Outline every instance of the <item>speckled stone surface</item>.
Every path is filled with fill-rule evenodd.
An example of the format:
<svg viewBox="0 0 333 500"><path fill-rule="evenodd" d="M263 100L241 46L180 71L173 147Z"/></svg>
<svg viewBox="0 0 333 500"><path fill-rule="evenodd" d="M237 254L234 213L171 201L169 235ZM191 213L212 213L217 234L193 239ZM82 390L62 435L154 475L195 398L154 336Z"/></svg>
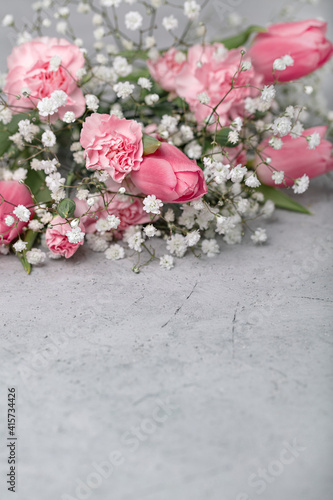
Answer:
<svg viewBox="0 0 333 500"><path fill-rule="evenodd" d="M129 260L110 262L101 255L82 249L69 261L53 261L25 276L19 262L12 256L1 258L1 357L0 428L5 431L7 387L16 386L18 393L18 490L15 495L5 491L6 451L4 439L0 448L1 498L23 500L68 500L89 498L93 500L254 500L259 497L271 500L330 500L332 491L331 461L332 457L332 254L332 182L328 177L314 181L302 200L314 212L313 217L278 210L273 220L266 223L270 237L267 245L255 248L247 238L241 246L222 245L220 255L214 259L187 257L178 261L172 272L163 271L154 263L137 276L131 272Z"/></svg>

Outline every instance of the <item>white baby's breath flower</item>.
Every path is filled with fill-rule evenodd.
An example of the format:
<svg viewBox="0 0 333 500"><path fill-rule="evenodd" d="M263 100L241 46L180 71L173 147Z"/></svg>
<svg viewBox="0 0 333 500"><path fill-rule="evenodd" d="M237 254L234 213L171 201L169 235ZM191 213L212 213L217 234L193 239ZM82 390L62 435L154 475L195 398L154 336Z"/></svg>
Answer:
<svg viewBox="0 0 333 500"><path fill-rule="evenodd" d="M321 139L320 134L316 132L314 132L314 133L306 137L306 139L308 142L308 148L311 149L315 149L316 147L320 145Z"/></svg>
<svg viewBox="0 0 333 500"><path fill-rule="evenodd" d="M135 87L134 86L134 85L127 81L125 82L120 82L114 85L113 89L116 93L119 98L125 99L130 96L133 92Z"/></svg>
<svg viewBox="0 0 333 500"><path fill-rule="evenodd" d="M199 4L194 0L189 0L184 2L184 14L188 19L192 20L196 19L199 15L201 8Z"/></svg>
<svg viewBox="0 0 333 500"><path fill-rule="evenodd" d="M150 225L145 226L143 230L146 236L150 238L154 237L156 235L157 231L157 230L152 224L148 224Z"/></svg>
<svg viewBox="0 0 333 500"><path fill-rule="evenodd" d="M292 187L293 190L295 194L302 194L308 189L309 183L309 177L305 174L300 178L296 179L294 184Z"/></svg>
<svg viewBox="0 0 333 500"><path fill-rule="evenodd" d="M274 149L276 150L280 150L282 148L283 144L283 140L277 137L273 136L274 137L271 137L269 141L269 145Z"/></svg>
<svg viewBox="0 0 333 500"><path fill-rule="evenodd" d="M143 201L143 210L147 212L148 213L150 213L158 215L161 213L159 209L163 206L163 202L161 200L157 199L155 195L148 195Z"/></svg>
<svg viewBox="0 0 333 500"><path fill-rule="evenodd" d="M152 106L157 102L159 101L159 97L158 94L150 94L146 96L145 97L145 102L148 106Z"/></svg>
<svg viewBox="0 0 333 500"><path fill-rule="evenodd" d="M202 241L202 252L208 256L206 257L213 257L219 253L220 251L219 245L218 245L216 240L214 239L206 239Z"/></svg>
<svg viewBox="0 0 333 500"><path fill-rule="evenodd" d="M282 137L286 135L291 131L292 125L291 120L287 117L283 116L278 118L274 120L273 125L273 133Z"/></svg>
<svg viewBox="0 0 333 500"><path fill-rule="evenodd" d="M129 11L125 16L125 22L126 28L132 31L135 31L139 29L142 25L143 19L140 13L135 11Z"/></svg>
<svg viewBox="0 0 333 500"><path fill-rule="evenodd" d="M123 259L125 256L125 252L123 247L122 247L118 244L112 244L104 253L106 258L109 260L115 261L116 260Z"/></svg>
<svg viewBox="0 0 333 500"><path fill-rule="evenodd" d="M2 26L5 27L13 26L14 24L14 18L11 14L7 14L2 20Z"/></svg>
<svg viewBox="0 0 333 500"><path fill-rule="evenodd" d="M287 66L285 62L284 62L282 58L278 58L274 60L273 65L273 70L276 70L281 71L285 70Z"/></svg>
<svg viewBox="0 0 333 500"><path fill-rule="evenodd" d="M69 242L75 244L82 242L84 239L85 234L86 233L82 232L80 227L75 227L77 228L71 228L73 229L67 231L66 234L67 237Z"/></svg>
<svg viewBox="0 0 333 500"><path fill-rule="evenodd" d="M32 250L27 251L26 256L27 261L32 265L38 265L44 263L44 262L46 258L46 254L41 250L36 248L30 249Z"/></svg>
<svg viewBox="0 0 333 500"><path fill-rule="evenodd" d="M260 99L263 101L271 103L270 102L274 99L276 92L275 87L272 85L268 86L266 85L262 91Z"/></svg>
<svg viewBox="0 0 333 500"><path fill-rule="evenodd" d="M24 222L28 222L30 218L31 214L30 210L23 205L19 204L13 211L13 212L20 221Z"/></svg>
<svg viewBox="0 0 333 500"><path fill-rule="evenodd" d="M210 100L210 98L206 92L203 92L199 94L198 93L197 97L200 103L205 105L209 104Z"/></svg>
<svg viewBox="0 0 333 500"><path fill-rule="evenodd" d="M49 65L49 70L52 71L56 72L59 68L61 64L61 60L60 56L55 55L51 57Z"/></svg>
<svg viewBox="0 0 333 500"><path fill-rule="evenodd" d="M281 184L283 182L284 178L284 172L282 171L274 171L272 174L272 178L277 185Z"/></svg>
<svg viewBox="0 0 333 500"><path fill-rule="evenodd" d="M11 215L7 215L5 218L5 223L8 227L12 226L15 222L15 220L13 216Z"/></svg>
<svg viewBox="0 0 333 500"><path fill-rule="evenodd" d="M28 244L28 242L23 242L20 238L13 246L14 250L19 253L24 251L26 248Z"/></svg>
<svg viewBox="0 0 333 500"><path fill-rule="evenodd" d="M167 254L162 257L160 257L160 261L159 264L163 269L170 270L174 267L174 260L172 256Z"/></svg>
<svg viewBox="0 0 333 500"><path fill-rule="evenodd" d="M121 56L116 56L113 63L113 68L114 70L119 76L124 77L128 76L132 71L132 65L129 64L126 58Z"/></svg>
<svg viewBox="0 0 333 500"><path fill-rule="evenodd" d="M248 187L256 188L260 186L261 184L257 177L255 173L252 173L246 178L245 183Z"/></svg>
<svg viewBox="0 0 333 500"><path fill-rule="evenodd" d="M138 85L142 88L147 90L151 90L152 86L152 82L147 78L143 77L140 77L138 80Z"/></svg>
<svg viewBox="0 0 333 500"><path fill-rule="evenodd" d="M172 15L165 17L162 20L162 24L164 28L168 31L171 31L177 28L178 26L178 20Z"/></svg>
<svg viewBox="0 0 333 500"><path fill-rule="evenodd" d="M75 116L74 112L70 111L69 111L64 114L63 119L64 122L69 124L75 122Z"/></svg>
<svg viewBox="0 0 333 500"><path fill-rule="evenodd" d="M99 100L96 95L91 94L87 94L85 97L86 104L88 109L94 112L97 112L99 105Z"/></svg>
<svg viewBox="0 0 333 500"><path fill-rule="evenodd" d="M265 242L266 242L267 238L266 230L261 228L257 228L251 236L252 241L256 244L261 244Z"/></svg>
<svg viewBox="0 0 333 500"><path fill-rule="evenodd" d="M42 142L42 144L46 147L53 147L56 143L56 137L54 133L50 130L48 130L43 133L41 138Z"/></svg>

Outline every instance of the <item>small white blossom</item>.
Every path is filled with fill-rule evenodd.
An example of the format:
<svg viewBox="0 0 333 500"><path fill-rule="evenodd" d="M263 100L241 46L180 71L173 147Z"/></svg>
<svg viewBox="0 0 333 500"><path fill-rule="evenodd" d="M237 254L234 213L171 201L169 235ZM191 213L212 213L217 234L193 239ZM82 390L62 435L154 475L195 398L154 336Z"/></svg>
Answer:
<svg viewBox="0 0 333 500"><path fill-rule="evenodd" d="M242 64L242 71L247 71L251 69L252 67L252 63L249 61L244 61Z"/></svg>
<svg viewBox="0 0 333 500"><path fill-rule="evenodd" d="M231 230L235 228L235 222L231 217L227 217L219 215L216 219L216 227L215 231L220 235L225 234L231 231Z"/></svg>
<svg viewBox="0 0 333 500"><path fill-rule="evenodd" d="M26 256L27 261L32 265L37 265L41 264L45 261L46 257L46 254L42 251L40 249L34 248L31 250L27 251Z"/></svg>
<svg viewBox="0 0 333 500"><path fill-rule="evenodd" d="M256 244L261 244L267 241L267 237L266 230L261 228L257 228L251 236L251 240Z"/></svg>
<svg viewBox="0 0 333 500"><path fill-rule="evenodd" d="M284 62L282 58L277 58L279 59L275 59L273 63L273 70L276 70L281 71L285 70L287 66L285 62Z"/></svg>
<svg viewBox="0 0 333 500"><path fill-rule="evenodd" d="M86 233L82 232L80 227L75 227L77 228L71 228L73 229L67 231L66 234L67 237L69 242L75 244L82 242L84 239L85 234Z"/></svg>
<svg viewBox="0 0 333 500"><path fill-rule="evenodd" d="M129 11L125 16L125 22L126 28L132 31L134 31L138 29L142 26L143 19L140 13L135 11Z"/></svg>
<svg viewBox="0 0 333 500"><path fill-rule="evenodd" d="M13 180L20 182L21 181L25 181L26 178L28 173L28 170L22 167L20 167L13 172Z"/></svg>
<svg viewBox="0 0 333 500"><path fill-rule="evenodd" d="M282 57L282 61L284 62L287 67L293 66L294 64L294 60L290 55L286 55Z"/></svg>
<svg viewBox="0 0 333 500"><path fill-rule="evenodd" d="M112 244L104 253L106 258L109 260L115 261L116 260L123 259L125 255L125 252L123 247L122 247L118 244Z"/></svg>
<svg viewBox="0 0 333 500"><path fill-rule="evenodd" d="M141 88L149 90L151 90L152 86L152 82L147 78L143 77L140 77L138 80L138 84Z"/></svg>
<svg viewBox="0 0 333 500"><path fill-rule="evenodd" d="M178 20L172 15L165 17L162 20L162 24L164 28L168 31L171 31L177 28L178 26Z"/></svg>
<svg viewBox="0 0 333 500"><path fill-rule="evenodd" d="M30 218L31 214L30 210L23 205L19 204L13 211L13 212L20 221L24 222L28 222Z"/></svg>
<svg viewBox="0 0 333 500"><path fill-rule="evenodd" d="M164 215L164 219L168 222L171 223L169 222L174 222L175 218L175 214L173 210L172 209L168 209L165 213Z"/></svg>
<svg viewBox="0 0 333 500"><path fill-rule="evenodd" d="M202 252L208 256L206 257L213 257L219 253L220 251L219 245L218 245L216 240L214 239L204 239L202 243Z"/></svg>
<svg viewBox="0 0 333 500"><path fill-rule="evenodd" d="M281 184L283 182L284 178L284 171L274 171L272 174L272 178L277 185Z"/></svg>
<svg viewBox="0 0 333 500"><path fill-rule="evenodd" d="M9 215L8 214L5 218L5 223L8 227L12 226L15 222L15 220L13 216Z"/></svg>
<svg viewBox="0 0 333 500"><path fill-rule="evenodd" d="M60 56L55 55L51 57L49 64L49 70L55 72L58 70L61 64L61 60Z"/></svg>
<svg viewBox="0 0 333 500"><path fill-rule="evenodd" d="M160 261L159 264L163 269L170 270L174 267L174 260L172 256L167 254L162 257L160 257Z"/></svg>
<svg viewBox="0 0 333 500"><path fill-rule="evenodd" d="M152 36L147 36L145 39L145 47L146 49L150 49L154 47L156 45L156 41L154 37Z"/></svg>
<svg viewBox="0 0 333 500"><path fill-rule="evenodd" d="M77 195L76 195L79 200L86 200L89 194L89 190L85 189L78 189L77 191Z"/></svg>
<svg viewBox="0 0 333 500"><path fill-rule="evenodd" d="M134 86L134 85L127 81L125 82L120 82L113 86L113 89L116 93L119 98L125 99L130 96L133 92L135 87Z"/></svg>
<svg viewBox="0 0 333 500"><path fill-rule="evenodd" d="M99 27L93 31L94 38L97 40L101 40L104 36L105 34L105 30L103 26L101 26Z"/></svg>
<svg viewBox="0 0 333 500"><path fill-rule="evenodd" d="M306 139L308 142L308 148L311 149L315 149L320 144L321 140L319 133L315 132L314 133L306 137Z"/></svg>
<svg viewBox="0 0 333 500"><path fill-rule="evenodd" d="M24 251L26 248L28 244L28 242L23 242L20 238L13 246L14 250L19 253Z"/></svg>
<svg viewBox="0 0 333 500"><path fill-rule="evenodd" d="M274 120L273 125L273 130L274 134L279 135L280 135L280 137L286 136L291 130L292 126L291 120L287 117L283 116L278 118Z"/></svg>
<svg viewBox="0 0 333 500"><path fill-rule="evenodd" d="M137 231L132 235L127 238L127 243L130 249L132 249L138 252L141 252L142 250L142 244L144 243L144 239L142 237L141 231Z"/></svg>
<svg viewBox="0 0 333 500"><path fill-rule="evenodd" d="M108 243L105 238L101 236L96 234L91 233L86 235L86 241L88 248L95 252L103 252L107 249L109 244Z"/></svg>
<svg viewBox="0 0 333 500"><path fill-rule="evenodd" d="M197 97L200 103L205 105L209 104L210 100L210 98L206 92L203 92L199 94L198 93Z"/></svg>
<svg viewBox="0 0 333 500"><path fill-rule="evenodd" d="M2 26L5 27L13 26L14 24L14 17L12 15L8 14L2 19Z"/></svg>
<svg viewBox="0 0 333 500"><path fill-rule="evenodd" d="M112 114L116 116L120 119L124 118L123 117L123 114L122 109L119 103L115 103L111 108L110 111L110 115L112 115Z"/></svg>
<svg viewBox="0 0 333 500"><path fill-rule="evenodd" d="M275 209L275 205L273 201L271 200L267 200L263 206L261 210L261 214L265 219L269 218L273 214Z"/></svg>
<svg viewBox="0 0 333 500"><path fill-rule="evenodd" d="M99 105L99 100L96 95L91 94L87 94L85 97L86 104L88 109L94 112L97 112Z"/></svg>
<svg viewBox="0 0 333 500"><path fill-rule="evenodd" d="M50 130L48 130L43 133L41 138L42 142L45 147L53 147L56 143L56 137L54 133Z"/></svg>
<svg viewBox="0 0 333 500"><path fill-rule="evenodd" d="M269 141L269 145L274 149L276 150L280 150L282 148L283 144L283 140L277 137L273 136L274 137L271 137Z"/></svg>
<svg viewBox="0 0 333 500"><path fill-rule="evenodd" d="M238 165L230 170L230 178L232 182L237 182L237 183L242 181L245 174L246 174L247 170L247 168L241 166L243 165L239 164Z"/></svg>
<svg viewBox="0 0 333 500"><path fill-rule="evenodd" d="M305 174L300 178L296 179L294 184L292 187L293 190L295 194L302 194L308 189L309 183L309 177Z"/></svg>
<svg viewBox="0 0 333 500"><path fill-rule="evenodd" d="M186 237L180 234L176 234L171 236L172 237L167 240L167 249L170 253L175 255L180 258L184 256L188 247Z"/></svg>
<svg viewBox="0 0 333 500"><path fill-rule="evenodd" d="M28 225L28 228L36 232L42 230L44 226L44 224L40 222L36 219L34 219L30 221Z"/></svg>
<svg viewBox="0 0 333 500"><path fill-rule="evenodd" d="M313 88L313 87L309 85L305 85L304 88L304 90L305 94L310 95L312 94L314 89Z"/></svg>
<svg viewBox="0 0 333 500"><path fill-rule="evenodd" d="M6 125L10 123L12 119L13 115L10 109L9 108L2 105L0 105L0 122L1 122Z"/></svg>
<svg viewBox="0 0 333 500"><path fill-rule="evenodd" d="M66 21L61 21L57 23L56 27L56 31L60 34L65 35L67 31L68 25Z"/></svg>
<svg viewBox="0 0 333 500"><path fill-rule="evenodd" d="M188 19L192 20L196 19L199 15L201 8L199 4L194 0L189 0L184 2L184 14Z"/></svg>
<svg viewBox="0 0 333 500"><path fill-rule="evenodd" d="M77 12L82 14L86 14L90 12L91 9L89 4L85 2L80 2L77 7Z"/></svg>
<svg viewBox="0 0 333 500"><path fill-rule="evenodd" d="M270 102L274 99L276 92L275 87L272 85L268 86L266 85L262 91L260 99L263 101L271 103Z"/></svg>
<svg viewBox="0 0 333 500"><path fill-rule="evenodd" d="M159 209L163 206L163 202L161 200L157 199L155 195L148 195L143 201L143 206L144 204L143 210L147 212L148 213L150 213L158 215L161 213Z"/></svg>
<svg viewBox="0 0 333 500"><path fill-rule="evenodd" d="M192 247L196 245L200 240L200 235L199 230L195 230L191 232L189 232L186 236L186 240L188 247Z"/></svg>
<svg viewBox="0 0 333 500"><path fill-rule="evenodd" d="M157 230L152 224L148 224L150 225L145 226L143 230L146 236L150 238L154 237L156 235L157 231Z"/></svg>
<svg viewBox="0 0 333 500"><path fill-rule="evenodd" d="M129 64L126 58L121 56L116 56L113 63L113 68L114 70L119 76L124 77L128 76L132 71L132 65Z"/></svg>
<svg viewBox="0 0 333 500"><path fill-rule="evenodd" d="M152 106L159 101L159 97L158 94L150 94L146 96L145 95L144 101L145 99L145 103L149 106Z"/></svg>
<svg viewBox="0 0 333 500"><path fill-rule="evenodd" d="M233 144L237 144L239 140L239 135L237 131L235 130L230 130L229 134L228 135L228 141Z"/></svg>
<svg viewBox="0 0 333 500"><path fill-rule="evenodd" d="M71 123L75 122L75 116L74 112L70 111L68 111L64 114L63 119L63 121L68 124Z"/></svg>
<svg viewBox="0 0 333 500"><path fill-rule="evenodd" d="M261 184L257 177L258 176L254 173L252 173L246 178L245 183L248 187L256 188L260 186Z"/></svg>

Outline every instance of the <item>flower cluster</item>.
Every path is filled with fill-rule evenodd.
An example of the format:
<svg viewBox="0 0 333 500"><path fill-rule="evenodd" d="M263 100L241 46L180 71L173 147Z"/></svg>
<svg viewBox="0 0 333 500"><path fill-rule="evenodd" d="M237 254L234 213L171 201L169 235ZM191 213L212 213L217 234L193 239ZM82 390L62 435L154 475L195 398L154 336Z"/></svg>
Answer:
<svg viewBox="0 0 333 500"><path fill-rule="evenodd" d="M42 0L32 4L38 15L32 26L21 31L10 13L3 18L2 25L17 32L17 44L8 58L8 71L0 80L0 253L15 252L29 273L31 266L45 263L47 258L71 258L83 244L95 252L104 252L106 259L114 261L128 257L136 259L132 269L136 272L155 259L163 269L171 270L178 259L190 253L210 258L218 254L224 246L240 243L248 231L253 244L264 244L267 239L266 228L255 225L258 218L268 219L285 196L280 188L289 188L293 194L302 194L308 187L311 178L333 170L332 145L326 138L329 126L311 126L312 115L293 95L293 86L305 96L309 106L315 91L308 77L332 58L333 46L326 38L326 22L312 19L300 22L273 24L268 29L257 27L244 30L240 35L208 42L206 25L199 19L204 4L189 0L171 14L161 0L84 0L71 3ZM74 8L77 16L91 16L95 43L92 55L84 46L84 40L75 35L70 19ZM160 50L155 20L156 16L172 41L168 49ZM57 38L41 34L52 28L52 18L56 20ZM305 208L295 202L291 205L305 212ZM190 42L193 31L197 34L195 43Z"/></svg>

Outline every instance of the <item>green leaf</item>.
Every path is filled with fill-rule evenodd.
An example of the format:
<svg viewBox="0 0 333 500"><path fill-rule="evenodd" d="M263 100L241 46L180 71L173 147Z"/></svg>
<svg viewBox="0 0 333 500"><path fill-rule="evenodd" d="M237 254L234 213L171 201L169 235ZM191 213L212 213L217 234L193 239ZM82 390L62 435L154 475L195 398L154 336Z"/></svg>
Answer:
<svg viewBox="0 0 333 500"><path fill-rule="evenodd" d="M28 275L31 271L31 265L27 260L26 256L26 252L30 250L32 247L35 240L38 235L38 233L31 230L28 230L25 234L23 241L27 242L28 244L25 251L22 255L16 254L19 259Z"/></svg>
<svg viewBox="0 0 333 500"><path fill-rule="evenodd" d="M161 142L154 138L146 134L143 134L143 140L142 138L143 144L143 154L144 156L149 155L155 152L161 146Z"/></svg>
<svg viewBox="0 0 333 500"><path fill-rule="evenodd" d="M72 217L74 213L76 206L75 202L71 199L67 198L65 198L58 204L57 211L60 216L65 219Z"/></svg>
<svg viewBox="0 0 333 500"><path fill-rule="evenodd" d="M18 130L18 125L19 121L26 119L32 119L32 113L19 113L21 114L14 115L10 123L0 128L0 157L4 155L8 150L12 144L12 142L9 138L10 136L15 134Z"/></svg>
<svg viewBox="0 0 333 500"><path fill-rule="evenodd" d="M230 50L231 49L237 48L244 45L248 40L251 35L251 34L256 33L265 32L268 30L267 29L259 26L253 25L251 26L250 26L244 31L234 36L220 40L219 41L220 43L224 44L226 48Z"/></svg>
<svg viewBox="0 0 333 500"><path fill-rule="evenodd" d="M266 185L262 184L258 189L264 196L266 200L272 200L277 207L283 209L307 214L312 215L310 211L302 205L295 201L286 194L280 190Z"/></svg>
<svg viewBox="0 0 333 500"><path fill-rule="evenodd" d="M224 128L220 130L219 130L216 135L216 142L223 147L231 147L229 148L235 147L239 144L238 142L235 144L228 141L228 137L229 133L231 130L230 128Z"/></svg>
<svg viewBox="0 0 333 500"><path fill-rule="evenodd" d="M45 185L45 176L44 172L40 171L36 171L30 170L25 181L25 183L31 190L37 202L41 203L51 201L51 194L49 189Z"/></svg>
<svg viewBox="0 0 333 500"><path fill-rule="evenodd" d="M117 54L118 56L122 56L128 59L133 59L137 60L139 59L143 60L147 60L149 56L148 55L148 51L140 50L124 50L126 51L122 51Z"/></svg>

